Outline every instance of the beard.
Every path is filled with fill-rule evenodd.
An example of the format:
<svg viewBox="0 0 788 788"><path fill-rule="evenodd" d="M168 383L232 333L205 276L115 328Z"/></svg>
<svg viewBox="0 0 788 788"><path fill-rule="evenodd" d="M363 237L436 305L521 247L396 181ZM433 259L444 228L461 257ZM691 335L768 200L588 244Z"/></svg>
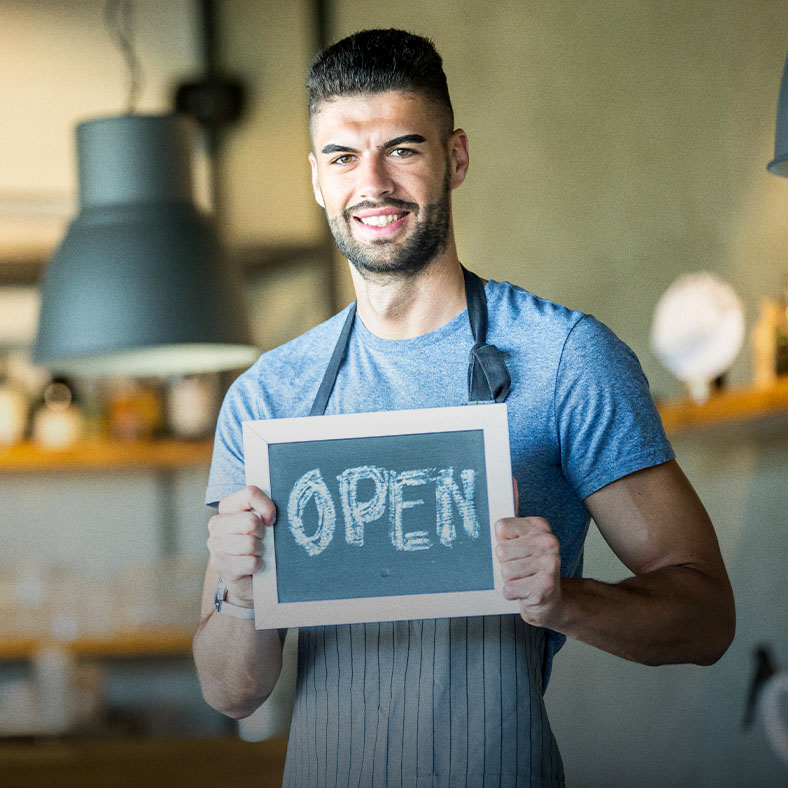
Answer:
<svg viewBox="0 0 788 788"><path fill-rule="evenodd" d="M337 247L361 274L399 274L403 276L411 276L420 272L439 254L446 249L450 226L450 194L449 175L447 171L439 198L436 202L428 204L422 209L417 204L389 198L376 203L366 202L360 203L338 215L328 218L329 226ZM409 237L401 241L382 239L361 243L354 236L351 229L352 213L359 210L382 207L392 207L412 213L416 219L416 226Z"/></svg>

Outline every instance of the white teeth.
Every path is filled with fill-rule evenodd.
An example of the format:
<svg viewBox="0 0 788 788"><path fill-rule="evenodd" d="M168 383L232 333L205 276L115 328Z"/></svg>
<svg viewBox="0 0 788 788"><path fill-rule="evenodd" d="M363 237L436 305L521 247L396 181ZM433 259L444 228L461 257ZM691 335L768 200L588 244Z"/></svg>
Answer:
<svg viewBox="0 0 788 788"><path fill-rule="evenodd" d="M380 215L364 217L358 217L360 222L366 225L378 227L386 226L397 221L402 218L402 214L383 214L385 215Z"/></svg>

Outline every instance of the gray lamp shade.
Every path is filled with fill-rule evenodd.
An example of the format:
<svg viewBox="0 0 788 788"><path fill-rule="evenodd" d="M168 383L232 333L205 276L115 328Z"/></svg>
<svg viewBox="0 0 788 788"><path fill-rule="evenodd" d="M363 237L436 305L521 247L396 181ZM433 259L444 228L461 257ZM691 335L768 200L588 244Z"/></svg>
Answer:
<svg viewBox="0 0 788 788"><path fill-rule="evenodd" d="M210 221L193 204L190 159L191 122L184 117L128 115L87 121L77 127L80 210L48 266L42 282L39 327L33 360L58 372L80 375L171 375L245 367L252 362L259 352L250 344L240 277L228 264Z"/></svg>
<svg viewBox="0 0 788 788"><path fill-rule="evenodd" d="M775 157L767 166L770 172L788 178L788 58L787 56L782 78L777 110L777 117L775 135Z"/></svg>

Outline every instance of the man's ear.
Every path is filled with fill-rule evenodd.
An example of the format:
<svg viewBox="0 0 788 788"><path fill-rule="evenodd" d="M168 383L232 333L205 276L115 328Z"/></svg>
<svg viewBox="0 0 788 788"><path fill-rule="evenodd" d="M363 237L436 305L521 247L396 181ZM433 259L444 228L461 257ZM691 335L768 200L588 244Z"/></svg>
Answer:
<svg viewBox="0 0 788 788"><path fill-rule="evenodd" d="M469 164L469 147L467 134L461 129L456 129L449 138L448 146L450 173L450 186L453 190L462 184L466 177Z"/></svg>
<svg viewBox="0 0 788 788"><path fill-rule="evenodd" d="M325 210L325 205L319 183L317 166L317 162L314 154L310 152L308 158L311 166L313 194L318 204Z"/></svg>

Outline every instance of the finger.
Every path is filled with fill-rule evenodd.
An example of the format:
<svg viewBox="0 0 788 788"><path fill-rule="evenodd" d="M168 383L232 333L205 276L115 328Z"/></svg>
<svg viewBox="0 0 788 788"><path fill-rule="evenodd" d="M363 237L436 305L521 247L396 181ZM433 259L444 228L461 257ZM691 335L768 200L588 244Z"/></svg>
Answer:
<svg viewBox="0 0 788 788"><path fill-rule="evenodd" d="M253 535L243 534L227 534L222 536L211 535L207 543L209 551L213 554L217 554L221 553L228 556L256 556L261 557L263 554L263 543L261 539Z"/></svg>
<svg viewBox="0 0 788 788"><path fill-rule="evenodd" d="M525 558L518 561L512 561L501 565L501 574L504 581L508 584L513 581L527 578L532 576L538 572L540 568L537 562L532 561L528 562Z"/></svg>
<svg viewBox="0 0 788 788"><path fill-rule="evenodd" d="M240 512L233 514L214 515L209 521L208 526L209 534L213 537L220 539L233 534L242 534L262 538L265 526L259 517L253 512Z"/></svg>
<svg viewBox="0 0 788 788"><path fill-rule="evenodd" d="M222 514L246 511L252 511L257 513L266 525L273 525L276 519L276 508L271 500L260 488L250 485L234 492L222 499L219 503L219 513Z"/></svg>
<svg viewBox="0 0 788 788"><path fill-rule="evenodd" d="M519 512L519 500L518 487L517 482L515 477L512 477L513 492L514 504L514 513L516 517Z"/></svg>
<svg viewBox="0 0 788 788"><path fill-rule="evenodd" d="M525 534L543 532L552 533L549 523L546 519L539 517L516 517L514 518L502 518L495 523L495 529L496 535L499 541L519 538Z"/></svg>
<svg viewBox="0 0 788 788"><path fill-rule="evenodd" d="M550 601L555 592L555 584L553 578L549 575L540 573L524 578L520 578L506 582L502 589L503 596L510 600L516 599L527 605L538 606Z"/></svg>
<svg viewBox="0 0 788 788"><path fill-rule="evenodd" d="M557 563L554 556L548 555L539 555L508 562L501 564L501 574L504 580L508 582L523 579L531 578L540 574L551 577L554 576Z"/></svg>
<svg viewBox="0 0 788 788"><path fill-rule="evenodd" d="M556 555L560 554L560 544L554 534L541 531L523 533L520 537L500 541L496 546L496 555L501 563L520 559L531 556Z"/></svg>

